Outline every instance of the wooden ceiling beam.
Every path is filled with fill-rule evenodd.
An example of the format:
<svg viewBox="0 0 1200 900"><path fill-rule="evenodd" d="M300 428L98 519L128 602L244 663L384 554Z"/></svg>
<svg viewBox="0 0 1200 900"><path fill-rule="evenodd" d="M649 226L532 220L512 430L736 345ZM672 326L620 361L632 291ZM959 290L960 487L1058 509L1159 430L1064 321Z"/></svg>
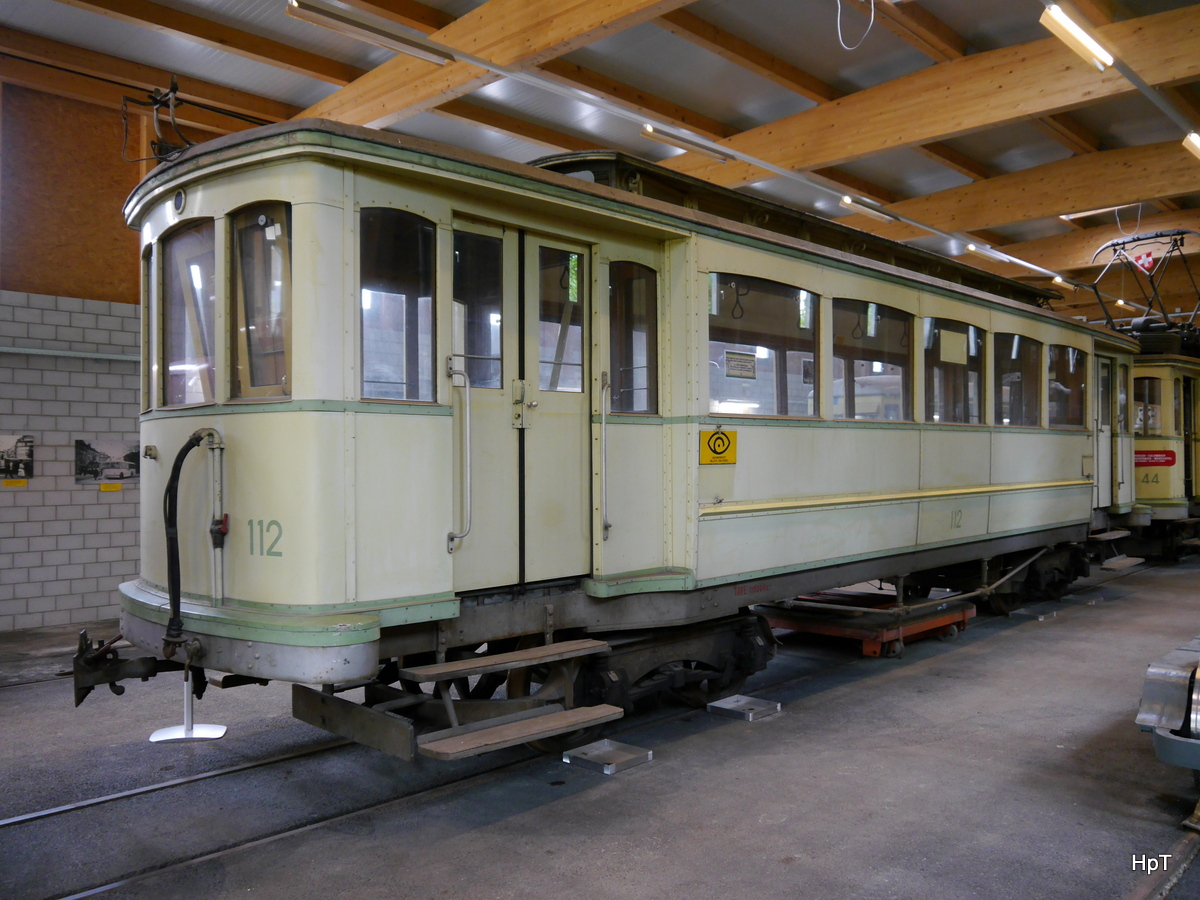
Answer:
<svg viewBox="0 0 1200 900"><path fill-rule="evenodd" d="M575 136L567 134L478 105L462 99L453 99L431 110L437 115L478 126L525 141L541 145L553 150L578 151L605 149L603 145Z"/></svg>
<svg viewBox="0 0 1200 900"><path fill-rule="evenodd" d="M655 25L732 63L756 74L817 103L824 103L842 96L842 92L818 78L727 32L715 25L685 10L676 10L665 14L654 20Z"/></svg>
<svg viewBox="0 0 1200 900"><path fill-rule="evenodd" d="M120 109L129 90L126 86L90 76L55 68L13 56L0 55L0 82L14 85L112 109ZM177 107L176 118L179 125L199 129L217 134L224 134L253 127L253 123L245 122L189 105ZM130 105L129 112L135 116L149 116L151 112L148 108ZM131 137L129 152L138 156L138 138L135 132ZM63 123L64 129L69 131L69 123Z"/></svg>
<svg viewBox="0 0 1200 900"><path fill-rule="evenodd" d="M1065 272L1086 269L1094 265L1091 258L1097 249L1108 242L1127 236L1116 224L1092 227L1066 234L1011 244L1004 247L1004 252L1054 271ZM1138 231L1143 233L1179 229L1200 231L1200 210L1185 210L1141 219ZM996 266L995 271L1008 277L1020 277L1028 272L1020 267L1011 265ZM1200 238L1190 238L1185 243L1185 253L1200 253ZM1131 230L1132 223L1125 222L1125 231Z"/></svg>
<svg viewBox="0 0 1200 900"><path fill-rule="evenodd" d="M1175 196L1200 191L1200 166L1179 140L1106 151L1066 159L894 204L887 209L947 231L972 230ZM900 241L922 236L925 232L902 223L881 224L858 214L838 221Z"/></svg>
<svg viewBox="0 0 1200 900"><path fill-rule="evenodd" d="M1055 37L975 54L940 65L930 67L726 139L729 147L797 171L828 166L1040 116L1052 115L1080 105L1130 93L1131 87L1118 72L1097 73ZM1200 7L1192 6L1101 27L1099 33L1129 65L1151 84L1169 84L1200 78ZM716 163L691 153L672 159L667 165L678 171L724 185L764 177L749 164L740 162Z"/></svg>
<svg viewBox="0 0 1200 900"><path fill-rule="evenodd" d="M454 21L455 16L414 0L340 0L346 5L363 11L399 25L413 29L427 35L437 31Z"/></svg>
<svg viewBox="0 0 1200 900"><path fill-rule="evenodd" d="M498 65L529 68L565 54L594 41L645 22L685 4L686 0L609 0L604 4L587 0L490 0L430 35L439 44L473 54ZM305 111L302 115L328 118L347 123L381 127L467 93L497 78L491 71L457 61L440 66L400 54Z"/></svg>
<svg viewBox="0 0 1200 900"><path fill-rule="evenodd" d="M166 90L170 85L173 73L0 26L0 53L125 86L132 93L139 91L148 93L156 89ZM180 98L223 108L235 113L250 116L269 122L286 121L300 110L290 105L198 79L179 75L177 80ZM48 77L47 85L54 80Z"/></svg>
<svg viewBox="0 0 1200 900"><path fill-rule="evenodd" d="M865 0L848 0L848 5L868 17L875 17L883 27L928 56L939 62L946 62L966 55L968 47L967 41L960 35L931 13L914 3L898 4L888 0L878 0L873 5Z"/></svg>
<svg viewBox="0 0 1200 900"><path fill-rule="evenodd" d="M362 75L363 71L355 67L266 38L146 0L56 0L67 5L116 20L179 37L263 63L339 86L346 85Z"/></svg>

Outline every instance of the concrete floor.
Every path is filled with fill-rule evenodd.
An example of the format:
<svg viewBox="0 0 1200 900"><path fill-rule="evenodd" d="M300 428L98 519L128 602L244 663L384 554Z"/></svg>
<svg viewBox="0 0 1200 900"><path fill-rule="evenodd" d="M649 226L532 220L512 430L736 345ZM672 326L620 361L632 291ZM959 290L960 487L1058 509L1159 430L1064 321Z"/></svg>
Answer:
<svg viewBox="0 0 1200 900"><path fill-rule="evenodd" d="M110 897L547 898L957 898L1124 897L1147 882L1130 868L1133 855L1170 853L1196 800L1189 773L1160 764L1134 722L1145 665L1200 632L1199 562L1141 571L1077 593L1049 620L978 618L958 641L911 644L903 660L861 659L850 645L786 636L777 661L746 690L784 704L783 715L752 724L666 709L624 724L618 739L655 750L654 762L609 778L521 750L459 764L403 764L361 747L343 747L281 764L0 830L0 893L15 900L66 895L179 860L176 865L107 892ZM231 725L227 739L206 745L149 745L147 733L178 718L179 681L161 677L118 698L99 688L80 710L71 709L70 683L46 681L0 688L0 818L326 742L324 733L289 718L282 686L213 692L196 706L198 719ZM4 660L13 639L0 635L0 676L11 679ZM1197 896L1189 872L1171 900Z"/></svg>

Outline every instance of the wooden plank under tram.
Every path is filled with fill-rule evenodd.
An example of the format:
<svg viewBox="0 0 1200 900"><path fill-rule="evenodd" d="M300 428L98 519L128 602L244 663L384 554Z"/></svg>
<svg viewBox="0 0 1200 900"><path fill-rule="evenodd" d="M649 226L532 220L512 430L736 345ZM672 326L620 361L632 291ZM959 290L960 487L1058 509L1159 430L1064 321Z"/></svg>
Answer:
<svg viewBox="0 0 1200 900"><path fill-rule="evenodd" d="M798 600L847 606L863 606L864 612L852 612L841 609L758 607L757 611L765 615L773 628L844 638L860 641L863 656L880 657L905 643L931 637L951 637L966 629L969 621L977 613L971 601L949 599L941 603L918 600L910 611L897 615L893 595L844 592L823 592L818 594L799 596Z"/></svg>

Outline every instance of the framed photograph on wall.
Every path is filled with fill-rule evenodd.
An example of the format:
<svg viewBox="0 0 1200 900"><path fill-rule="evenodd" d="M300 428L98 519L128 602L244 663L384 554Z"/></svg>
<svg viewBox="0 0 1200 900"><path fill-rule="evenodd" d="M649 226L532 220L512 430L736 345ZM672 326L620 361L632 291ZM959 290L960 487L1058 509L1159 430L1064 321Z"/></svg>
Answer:
<svg viewBox="0 0 1200 900"><path fill-rule="evenodd" d="M98 439L94 440L75 440L75 484L112 483L125 483L138 480L140 472L140 447L137 441Z"/></svg>
<svg viewBox="0 0 1200 900"><path fill-rule="evenodd" d="M34 455L34 437L30 435L0 435L0 478L9 479L28 479L34 477L35 472Z"/></svg>

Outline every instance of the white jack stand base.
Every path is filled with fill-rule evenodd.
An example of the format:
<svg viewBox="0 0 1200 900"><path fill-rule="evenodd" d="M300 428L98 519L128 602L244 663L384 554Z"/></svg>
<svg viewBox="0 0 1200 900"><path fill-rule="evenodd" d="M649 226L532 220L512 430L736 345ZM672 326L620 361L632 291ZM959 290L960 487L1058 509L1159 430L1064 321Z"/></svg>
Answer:
<svg viewBox="0 0 1200 900"><path fill-rule="evenodd" d="M209 724L193 724L193 699L190 669L185 675L184 686L184 723L180 726L173 726L157 730L149 738L150 742L173 742L213 740L223 737L226 731L226 726Z"/></svg>

